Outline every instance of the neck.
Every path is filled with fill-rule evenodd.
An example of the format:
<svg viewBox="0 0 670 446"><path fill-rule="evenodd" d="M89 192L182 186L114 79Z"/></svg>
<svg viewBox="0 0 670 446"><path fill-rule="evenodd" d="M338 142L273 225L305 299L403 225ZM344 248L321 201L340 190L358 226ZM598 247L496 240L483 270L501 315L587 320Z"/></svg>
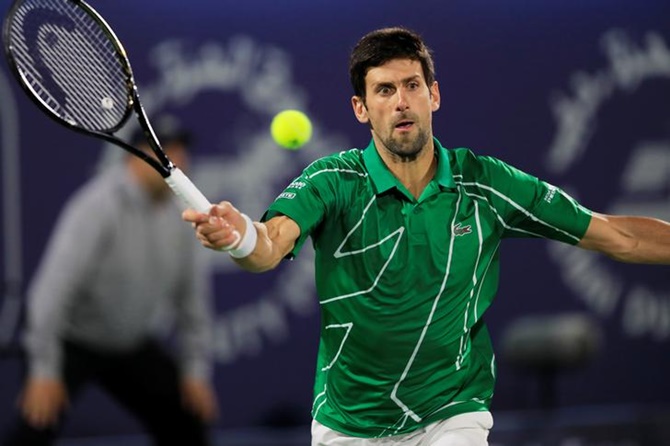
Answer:
<svg viewBox="0 0 670 446"><path fill-rule="evenodd" d="M379 146L378 152L386 165L393 174L417 200L425 188L434 177L437 169L437 159L434 152L434 145L432 140L424 147L414 160L408 161L390 153L382 147Z"/></svg>

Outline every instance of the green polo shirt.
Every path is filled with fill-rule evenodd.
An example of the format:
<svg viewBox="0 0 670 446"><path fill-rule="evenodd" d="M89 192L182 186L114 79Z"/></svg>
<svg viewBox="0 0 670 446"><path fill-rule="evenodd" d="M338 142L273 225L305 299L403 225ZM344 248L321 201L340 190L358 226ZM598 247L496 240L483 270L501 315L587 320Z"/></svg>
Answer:
<svg viewBox="0 0 670 446"><path fill-rule="evenodd" d="M465 148L446 150L435 140L438 163L436 175L416 200L386 167L372 143L364 150L353 149L319 159L307 167L274 201L264 218L284 213L298 224L302 233L291 255L296 255L307 237L311 236L315 250L316 286L321 308L321 331L314 392L313 417L322 424L347 435L363 437L381 437L411 432L419 427L460 413L488 410L494 389L495 373L494 355L482 316L493 300L498 285L500 241L506 237L543 237L576 244L586 231L592 215L562 191L491 157L477 156Z"/></svg>

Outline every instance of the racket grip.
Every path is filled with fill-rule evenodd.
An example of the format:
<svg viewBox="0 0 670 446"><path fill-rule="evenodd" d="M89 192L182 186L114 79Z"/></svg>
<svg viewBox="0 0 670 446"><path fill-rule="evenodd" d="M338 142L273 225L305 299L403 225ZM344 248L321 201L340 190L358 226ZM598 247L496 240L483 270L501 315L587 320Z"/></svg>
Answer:
<svg viewBox="0 0 670 446"><path fill-rule="evenodd" d="M187 206L203 213L207 213L211 210L212 205L206 197L202 193L178 167L171 170L171 175L164 179L175 194L186 203Z"/></svg>

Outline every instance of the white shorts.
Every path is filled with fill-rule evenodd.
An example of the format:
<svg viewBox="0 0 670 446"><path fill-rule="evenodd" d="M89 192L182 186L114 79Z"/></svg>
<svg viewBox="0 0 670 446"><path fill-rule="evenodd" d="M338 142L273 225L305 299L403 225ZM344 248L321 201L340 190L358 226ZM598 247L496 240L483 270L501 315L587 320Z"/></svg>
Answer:
<svg viewBox="0 0 670 446"><path fill-rule="evenodd" d="M383 446L399 445L408 446L488 446L488 434L493 425L493 419L491 413L487 411L464 413L431 424L407 434L380 438L368 438L352 437L341 434L313 420L311 429L312 437L311 446Z"/></svg>

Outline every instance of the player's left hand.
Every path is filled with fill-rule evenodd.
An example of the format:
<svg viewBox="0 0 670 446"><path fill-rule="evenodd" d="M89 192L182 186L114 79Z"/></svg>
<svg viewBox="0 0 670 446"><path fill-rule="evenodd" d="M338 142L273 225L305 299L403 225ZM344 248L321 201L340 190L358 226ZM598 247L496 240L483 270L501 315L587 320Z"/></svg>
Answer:
<svg viewBox="0 0 670 446"><path fill-rule="evenodd" d="M202 420L207 423L213 422L218 416L218 407L214 391L209 383L202 379L190 377L186 377L182 380L181 387L182 401L186 408L192 412Z"/></svg>

